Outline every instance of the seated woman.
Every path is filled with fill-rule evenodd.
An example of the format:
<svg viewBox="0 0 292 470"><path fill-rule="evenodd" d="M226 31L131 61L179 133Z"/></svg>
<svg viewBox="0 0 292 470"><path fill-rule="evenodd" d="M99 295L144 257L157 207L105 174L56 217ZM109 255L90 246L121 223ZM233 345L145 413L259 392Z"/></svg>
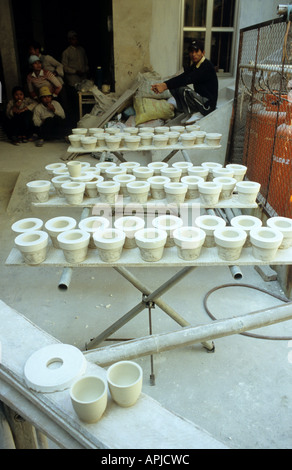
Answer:
<svg viewBox="0 0 292 470"><path fill-rule="evenodd" d="M66 114L67 127L75 127L75 123L70 120L72 106L69 99L67 87L64 83L60 76L56 71L57 70L62 74L63 67L60 63L61 70L55 69L55 71L51 71L44 67L45 62L48 66L48 61L42 62L43 56L33 55L28 58L32 68L32 72L27 77L27 84L30 95L33 99L38 99L39 89L44 86L48 86L55 99L59 101Z"/></svg>
<svg viewBox="0 0 292 470"><path fill-rule="evenodd" d="M52 72L43 69L41 59L37 56L29 56L29 63L32 68L32 72L29 73L27 77L27 84L30 97L37 100L39 96L39 92L40 88L45 86L48 87L51 93L55 98L59 95L62 89L62 85L56 76Z"/></svg>
<svg viewBox="0 0 292 470"><path fill-rule="evenodd" d="M35 107L33 115L33 121L38 133L39 139L35 144L39 147L43 145L45 141L63 138L65 138L66 133L65 126L65 114L64 110L59 102L53 99L51 91L48 87L41 87L39 91L39 98L41 102Z"/></svg>
<svg viewBox="0 0 292 470"><path fill-rule="evenodd" d="M19 86L15 86L12 90L12 94L13 98L8 102L6 110L6 132L8 137L14 145L16 145L21 142L27 142L28 140L32 140L34 130L33 119L33 111L37 104L33 99L25 96L23 88Z"/></svg>
<svg viewBox="0 0 292 470"><path fill-rule="evenodd" d="M29 46L28 50L29 54L29 56L33 56L31 55L37 56L40 60L42 64L43 69L52 72L58 79L63 86L64 83L64 79L63 81L64 73L63 66L61 62L57 61L55 58L48 54L45 54L41 53L42 49L41 45L37 42L36 41L32 41Z"/></svg>

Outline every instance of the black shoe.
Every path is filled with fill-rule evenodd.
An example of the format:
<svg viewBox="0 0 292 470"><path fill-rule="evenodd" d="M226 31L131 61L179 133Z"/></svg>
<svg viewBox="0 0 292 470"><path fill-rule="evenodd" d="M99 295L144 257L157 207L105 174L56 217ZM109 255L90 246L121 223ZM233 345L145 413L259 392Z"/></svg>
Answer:
<svg viewBox="0 0 292 470"><path fill-rule="evenodd" d="M38 147L42 147L44 144L44 140L42 139L38 139L40 140L37 140L35 145Z"/></svg>
<svg viewBox="0 0 292 470"><path fill-rule="evenodd" d="M19 142L20 143L18 138L15 136L13 136L11 142L12 144L17 146L18 144L19 146Z"/></svg>

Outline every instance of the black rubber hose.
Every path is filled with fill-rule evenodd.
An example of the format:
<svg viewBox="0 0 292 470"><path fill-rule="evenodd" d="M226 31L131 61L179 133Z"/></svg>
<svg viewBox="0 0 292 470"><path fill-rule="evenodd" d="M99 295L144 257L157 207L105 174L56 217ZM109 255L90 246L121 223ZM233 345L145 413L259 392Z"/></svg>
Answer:
<svg viewBox="0 0 292 470"><path fill-rule="evenodd" d="M266 290L252 285L246 284L240 284L232 283L218 286L212 289L205 295L204 300L204 307L209 317L213 320L219 320L214 317L207 306L207 302L210 295L216 291L224 288L233 287L242 287L254 289L269 295L278 299L286 303L292 302L285 297L275 294L273 294ZM273 340L283 340L287 341L292 340L292 337L287 337L267 336L249 333L245 332L246 333L238 333L242 335L258 339Z"/></svg>

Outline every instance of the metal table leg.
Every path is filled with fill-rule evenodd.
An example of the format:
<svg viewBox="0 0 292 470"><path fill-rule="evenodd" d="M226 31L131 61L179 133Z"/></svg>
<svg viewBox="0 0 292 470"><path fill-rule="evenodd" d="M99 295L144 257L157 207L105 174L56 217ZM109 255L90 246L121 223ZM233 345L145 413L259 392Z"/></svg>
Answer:
<svg viewBox="0 0 292 470"><path fill-rule="evenodd" d="M178 150L174 150L170 152L162 161L166 163L178 152L180 151Z"/></svg>
<svg viewBox="0 0 292 470"><path fill-rule="evenodd" d="M155 304L181 326L187 327L192 325L182 317L171 307L167 303L158 297L155 301ZM115 267L114 269L118 272L124 277L145 295L150 295L151 291L148 287L143 284L125 268L121 267ZM213 353L215 349L213 343L207 342L202 342L203 347L209 351ZM197 267L193 267L194 269Z"/></svg>
<svg viewBox="0 0 292 470"><path fill-rule="evenodd" d="M143 294L147 297L151 294L151 290L146 286L139 281L133 274L123 267L115 267L114 269L126 279ZM182 327L189 326L191 325L165 302L162 299L158 298L155 300L155 304L171 317L175 321Z"/></svg>
<svg viewBox="0 0 292 470"><path fill-rule="evenodd" d="M157 289L145 297L144 297L143 301L138 304L122 317L119 319L98 336L90 340L90 342L86 345L86 349L94 348L95 347L127 323L145 308L145 303L154 302L161 305L161 301L160 296L164 294L168 290L182 279L196 268L194 265L183 269L177 273L170 279L164 283ZM165 309L166 304L162 304L166 313L172 317L175 321L182 322L184 327L185 326L189 325L182 317L178 316L174 310L172 311L167 308ZM214 351L214 345L204 343L204 346L210 351ZM125 276L129 274L126 270L122 269L121 273ZM136 287L140 284L136 281ZM122 268L114 268L117 270ZM150 289L146 289L148 293Z"/></svg>

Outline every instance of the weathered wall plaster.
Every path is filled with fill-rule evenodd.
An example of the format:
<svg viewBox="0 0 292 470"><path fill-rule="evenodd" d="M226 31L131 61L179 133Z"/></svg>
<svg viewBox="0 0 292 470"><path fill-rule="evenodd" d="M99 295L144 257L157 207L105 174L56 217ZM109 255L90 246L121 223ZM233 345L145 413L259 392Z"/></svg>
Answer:
<svg viewBox="0 0 292 470"><path fill-rule="evenodd" d="M171 76L175 74L179 71L180 65L181 27L181 15L182 9L181 4L181 0L161 0L157 1L153 0L150 45L149 44L150 54L150 59L153 69L160 74L163 78Z"/></svg>
<svg viewBox="0 0 292 470"><path fill-rule="evenodd" d="M119 95L129 88L136 78L138 73L145 68L150 68L149 44L150 40L152 11L152 0L145 1L143 0L113 0L113 21L114 39L115 61L115 67L116 93Z"/></svg>
<svg viewBox="0 0 292 470"><path fill-rule="evenodd" d="M6 91L9 97L11 92L10 88L10 84L14 84L21 83L19 69L17 49L15 37L13 17L9 0L1 0L0 5L0 54L2 62L4 77L4 84L8 88Z"/></svg>

